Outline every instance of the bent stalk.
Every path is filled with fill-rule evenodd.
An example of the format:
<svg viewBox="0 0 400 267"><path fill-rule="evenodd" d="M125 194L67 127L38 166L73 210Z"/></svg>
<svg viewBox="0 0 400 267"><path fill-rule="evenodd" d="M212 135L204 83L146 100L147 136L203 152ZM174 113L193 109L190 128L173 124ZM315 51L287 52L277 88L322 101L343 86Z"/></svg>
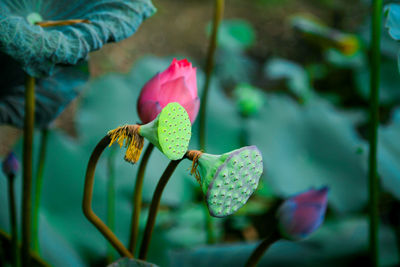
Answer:
<svg viewBox="0 0 400 267"><path fill-rule="evenodd" d="M246 267L254 267L258 264L262 257L268 249L272 244L280 239L280 238L279 234L275 231L274 231L258 245L249 258L245 266Z"/></svg>
<svg viewBox="0 0 400 267"><path fill-rule="evenodd" d="M101 155L105 149L111 142L111 138L107 134L97 145L94 150L89 160L86 172L84 191L83 201L82 205L83 211L88 220L93 224L123 257L133 258L133 255L125 247L122 243L108 227L104 223L93 211L91 206L92 202L94 181L94 178L96 166Z"/></svg>

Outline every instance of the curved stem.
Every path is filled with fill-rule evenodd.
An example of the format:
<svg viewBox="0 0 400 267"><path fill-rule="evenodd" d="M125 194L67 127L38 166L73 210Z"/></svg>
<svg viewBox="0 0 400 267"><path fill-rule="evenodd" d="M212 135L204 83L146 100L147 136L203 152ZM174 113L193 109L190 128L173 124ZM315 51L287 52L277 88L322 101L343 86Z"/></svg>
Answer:
<svg viewBox="0 0 400 267"><path fill-rule="evenodd" d="M114 230L115 224L115 190L116 192L115 185L115 165L116 147L112 147L110 152L108 156L107 165L108 172L107 195L107 224L112 231ZM113 250L112 246L108 243L107 242L108 252L108 260L110 263L113 262Z"/></svg>
<svg viewBox="0 0 400 267"><path fill-rule="evenodd" d="M35 97L34 93L35 89L35 80L32 76L27 76L25 86L25 111L24 128L23 151L23 174L22 197L22 247L21 258L22 266L29 266L30 264L31 229L31 213L32 169L32 159L33 141L34 121L35 101Z"/></svg>
<svg viewBox="0 0 400 267"><path fill-rule="evenodd" d="M41 195L43 180L44 168L46 155L48 135L48 129L43 129L41 135L40 148L38 166L36 175L35 196L34 200L33 219L32 235L33 241L34 250L38 253L40 253L39 240L39 217L40 203Z"/></svg>
<svg viewBox="0 0 400 267"><path fill-rule="evenodd" d="M133 199L133 206L134 206L131 223L131 228L129 245L129 249L134 256L135 250L138 238L139 228L139 221L142 202L142 192L144 176L146 169L147 164L154 147L153 143L149 143L146 149L142 159L140 163L135 184L134 194Z"/></svg>
<svg viewBox="0 0 400 267"><path fill-rule="evenodd" d="M13 266L18 266L18 244L17 223L17 219L16 210L15 197L14 182L15 178L13 175L8 177L8 186L9 208L10 221L11 231L11 248L12 252L11 254L12 262Z"/></svg>
<svg viewBox="0 0 400 267"><path fill-rule="evenodd" d="M140 249L139 255L139 259L146 260L147 255L151 239L152 234L154 227L159 206L162 194L165 187L177 166L183 160L181 159L179 160L171 161L165 170L160 179L154 192L151 204L147 221Z"/></svg>
<svg viewBox="0 0 400 267"><path fill-rule="evenodd" d="M200 148L203 152L205 150L206 136L206 112L208 95L211 77L214 65L215 49L216 51L217 43L218 29L222 19L224 10L224 0L215 0L215 10L213 22L212 34L210 40L207 56L206 66L205 67L206 79L202 94L201 101L199 119L199 140Z"/></svg>
<svg viewBox="0 0 400 267"><path fill-rule="evenodd" d="M378 266L378 235L379 213L378 205L379 197L379 184L377 172L377 147L379 116L379 94L380 72L380 44L381 34L382 12L382 0L373 0L373 10L371 28L371 61L370 70L371 74L370 85L370 126L369 147L370 145L369 154L369 191L370 209L369 240L371 260L373 266Z"/></svg>
<svg viewBox="0 0 400 267"><path fill-rule="evenodd" d="M97 163L102 153L111 141L110 137L107 134L97 145L94 150L89 160L86 172L84 191L83 201L82 205L83 211L88 220L93 224L114 247L123 257L133 258L133 256L125 247L122 243L108 227L104 223L93 211L91 207L93 193L94 179L95 171Z"/></svg>
<svg viewBox="0 0 400 267"><path fill-rule="evenodd" d="M246 263L245 267L255 267L258 263L266 251L272 244L280 239L280 237L278 233L274 230L271 234L260 243L253 252Z"/></svg>

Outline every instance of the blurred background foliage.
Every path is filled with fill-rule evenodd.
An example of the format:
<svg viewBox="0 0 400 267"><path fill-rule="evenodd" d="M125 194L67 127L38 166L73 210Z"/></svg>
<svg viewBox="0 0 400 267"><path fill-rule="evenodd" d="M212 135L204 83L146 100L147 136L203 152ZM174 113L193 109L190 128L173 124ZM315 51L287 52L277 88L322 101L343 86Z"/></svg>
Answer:
<svg viewBox="0 0 400 267"><path fill-rule="evenodd" d="M367 139L368 135L367 120L369 81L368 62L369 30L369 1L297 0L274 1L258 0L227 0L225 18L220 29L215 70L210 92L207 153L220 154L251 143L262 150L265 167L260 186L248 203L234 215L224 219L213 219L219 245L206 245L206 238L203 202L197 183L189 174L190 161L181 164L166 188L151 245L149 261L164 266L242 266L259 239L266 235L277 205L286 197L309 188L327 185L330 189L328 215L321 229L307 240L295 243L284 241L277 242L262 259L262 264L289 266L323 265L328 266L367 264ZM109 130L123 124L139 122L135 104L141 88L156 72L164 70L174 57L187 58L198 68L199 92L203 87L204 75L201 70L204 62L212 12L212 1L153 0L158 12L142 26L134 36L92 54L89 63L91 76L90 81L80 88L82 94L52 125L49 137L40 220L40 240L42 257L54 266L93 266L106 264L108 249L105 239L84 217L81 208L85 168L93 147ZM399 263L400 237L400 108L399 71L397 66L398 44L384 31L382 46L381 121L379 132L379 172L382 187L380 232L381 262L384 266L393 266ZM115 233L127 244L132 205L131 201L137 168L123 161L124 150L119 150L114 158L116 185ZM359 46L349 55L328 42L308 38L291 23L295 15L338 32L356 37ZM151 157L144 184L144 206L140 224L143 229L153 191L167 161L157 150ZM110 154L107 150L97 168L93 202L95 212L106 219L107 164ZM6 180L0 178L0 228L9 231L6 190ZM14 143L18 132L2 125L2 152ZM198 149L196 122L190 148ZM15 150L21 157L22 142L15 144ZM18 176L16 188L21 189L21 180ZM39 145L39 133L34 144ZM119 256L113 251L113 260Z"/></svg>

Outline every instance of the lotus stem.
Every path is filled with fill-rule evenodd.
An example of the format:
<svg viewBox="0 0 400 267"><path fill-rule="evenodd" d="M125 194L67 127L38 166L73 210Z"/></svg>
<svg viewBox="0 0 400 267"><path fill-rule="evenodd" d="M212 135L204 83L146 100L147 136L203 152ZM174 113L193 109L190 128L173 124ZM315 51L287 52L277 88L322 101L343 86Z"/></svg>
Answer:
<svg viewBox="0 0 400 267"><path fill-rule="evenodd" d="M93 224L123 257L133 258L133 256L130 252L115 235L104 223L93 211L91 206L93 194L94 178L96 166L99 159L102 153L105 149L111 142L111 139L109 135L107 135L101 139L93 151L88 163L86 173L84 191L83 201L82 208L83 206L83 211L88 220Z"/></svg>
<svg viewBox="0 0 400 267"><path fill-rule="evenodd" d="M21 258L22 266L29 266L30 264L31 231L31 209L32 179L32 162L33 140L35 104L35 78L27 75L25 86L25 111L24 128L23 151L23 174L22 197L22 247Z"/></svg>
<svg viewBox="0 0 400 267"><path fill-rule="evenodd" d="M146 169L148 161L153 150L155 146L151 143L149 143L145 151L142 159L140 163L139 168L136 179L134 192L133 199L133 207L134 207L132 216L131 225L130 239L129 244L129 249L134 256L137 243L139 230L139 223L142 201L142 194L143 182Z"/></svg>
<svg viewBox="0 0 400 267"><path fill-rule="evenodd" d="M115 226L115 190L116 192L115 186L116 188L115 181L115 164L116 148L112 147L110 152L108 156L107 165L108 174L107 195L107 224L112 231L114 230ZM113 262L113 250L112 246L108 243L107 242L108 250L108 255L107 255L109 263Z"/></svg>
<svg viewBox="0 0 400 267"><path fill-rule="evenodd" d="M34 250L40 255L39 236L39 218L40 204L42 188L45 162L47 148L48 134L48 129L44 129L41 133L40 149L39 154L39 158L36 176L35 195L34 201L33 218L33 225L32 229L33 233L32 234Z"/></svg>
<svg viewBox="0 0 400 267"><path fill-rule="evenodd" d="M4 231L0 230L0 244L2 244L4 249L5 249L5 252L9 252L6 250L11 247L11 242L12 237L11 237L6 233ZM32 260L32 265L35 266L49 267L51 266L47 263L35 253L32 250L30 253L30 256ZM18 244L18 248L20 248L22 244ZM5 255L9 255L8 253Z"/></svg>
<svg viewBox="0 0 400 267"><path fill-rule="evenodd" d="M12 254L11 252L12 262L13 266L19 266L18 261L18 243L17 222L16 208L15 197L14 182L15 178L13 174L8 177L8 187L9 209L10 220L11 232L11 246Z"/></svg>
<svg viewBox="0 0 400 267"><path fill-rule="evenodd" d="M267 237L258 245L249 258L245 265L245 267L254 267L258 264L262 257L268 249L272 244L280 239L280 236L277 231L273 230L268 237Z"/></svg>
<svg viewBox="0 0 400 267"><path fill-rule="evenodd" d="M212 73L214 66L215 57L215 53L217 45L218 29L223 17L224 9L224 0L215 0L215 10L214 15L212 32L209 45L205 69L206 76L206 80L203 88L203 92L201 98L200 110L199 119L199 144L202 151L205 151L206 141L206 120L207 112L206 114L208 96L211 78ZM207 235L207 243L211 244L215 241L211 216L209 214L207 210L204 214L205 214L205 224Z"/></svg>
<svg viewBox="0 0 400 267"><path fill-rule="evenodd" d="M148 217L145 229L143 238L140 249L139 255L139 259L146 260L150 244L152 234L154 227L159 206L162 194L165 187L173 173L176 168L183 159L171 161L165 170L160 179L156 187L151 203Z"/></svg>
<svg viewBox="0 0 400 267"><path fill-rule="evenodd" d="M61 26L65 26L78 24L82 23L91 24L91 21L87 19L72 19L68 20L52 21L39 21L34 24L43 27L48 27Z"/></svg>
<svg viewBox="0 0 400 267"><path fill-rule="evenodd" d="M204 85L203 92L201 98L200 110L199 119L199 142L200 148L203 152L205 150L206 140L206 116L207 102L212 72L214 67L214 63L215 53L217 45L218 29L220 24L223 17L224 9L224 0L215 0L215 11L214 15L212 32L209 45L205 69L206 76L206 80Z"/></svg>
<svg viewBox="0 0 400 267"><path fill-rule="evenodd" d="M373 0L373 10L371 28L371 43L370 82L370 125L369 148L369 209L370 207L369 214L370 219L369 228L369 246L371 258L371 262L373 266L379 266L378 230L379 218L379 210L378 206L379 202L379 184L377 172L377 144L378 136L379 114L379 94L380 72L380 46L381 34L382 12L382 0Z"/></svg>

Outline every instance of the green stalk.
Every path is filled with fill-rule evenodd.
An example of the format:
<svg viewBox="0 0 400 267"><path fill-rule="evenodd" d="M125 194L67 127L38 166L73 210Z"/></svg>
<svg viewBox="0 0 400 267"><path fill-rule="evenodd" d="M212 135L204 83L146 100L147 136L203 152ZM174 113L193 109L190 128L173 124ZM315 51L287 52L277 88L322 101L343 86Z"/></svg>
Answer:
<svg viewBox="0 0 400 267"><path fill-rule="evenodd" d="M116 192L115 177L115 166L116 146L112 147L108 157L107 164L108 173L107 194L107 224L111 230L112 231L114 230L115 226L115 196ZM107 243L108 249L107 257L109 263L113 262L113 249L111 245L112 244Z"/></svg>
<svg viewBox="0 0 400 267"><path fill-rule="evenodd" d="M137 243L139 230L139 223L142 201L142 192L144 176L146 169L147 164L154 147L153 143L149 143L146 149L142 159L140 163L135 184L134 194L133 199L133 204L134 208L132 216L131 225L130 239L128 248L134 256Z"/></svg>
<svg viewBox="0 0 400 267"><path fill-rule="evenodd" d="M48 134L48 129L43 129L41 133L40 149L39 154L39 158L36 176L35 194L34 199L33 220L32 235L33 241L34 251L40 254L39 237L39 219L40 203L42 188L45 162L47 146Z"/></svg>
<svg viewBox="0 0 400 267"><path fill-rule="evenodd" d="M207 56L206 66L205 67L206 79L202 94L201 101L199 119L199 140L200 148L203 152L205 150L206 138L206 115L207 102L211 77L214 66L214 60L217 43L218 29L222 19L224 11L224 0L215 0L215 10L213 22L212 34L210 40Z"/></svg>
<svg viewBox="0 0 400 267"><path fill-rule="evenodd" d="M214 15L212 32L209 45L205 69L206 79L201 98L200 106L199 119L199 139L200 149L205 152L206 140L206 113L208 96L211 77L214 66L215 57L215 53L217 45L218 29L223 17L224 9L224 0L215 0L215 10ZM215 235L213 230L213 226L212 219L207 210L205 212L205 223L207 235L207 243L212 244L215 240Z"/></svg>
<svg viewBox="0 0 400 267"><path fill-rule="evenodd" d="M382 11L382 0L373 0L373 10L371 28L371 43L370 88L370 117L369 158L369 208L370 208L369 239L371 262L374 267L379 265L378 235L379 213L378 207L379 195L379 183L377 173L377 146L379 118L379 94L380 72L380 47L381 33Z"/></svg>
<svg viewBox="0 0 400 267"><path fill-rule="evenodd" d="M17 224L16 205L15 200L14 179L14 175L10 175L8 178L8 187L9 209L10 220L11 232L11 251L12 249L11 257L13 266L19 266L18 261L18 243Z"/></svg>
<svg viewBox="0 0 400 267"><path fill-rule="evenodd" d="M270 235L266 238L258 245L249 258L245 266L246 267L255 267L261 259L267 250L272 244L280 239L280 237L277 231L273 230Z"/></svg>
<svg viewBox="0 0 400 267"><path fill-rule="evenodd" d="M23 151L23 175L22 198L22 247L21 258L22 266L30 266L31 230L31 209L32 179L32 159L33 141L34 121L35 99L34 90L35 92L35 80L32 76L27 76L25 87L25 113L24 128Z"/></svg>
<svg viewBox="0 0 400 267"><path fill-rule="evenodd" d="M160 179L156 187L151 203L144 234L140 249L139 255L139 259L146 260L150 244L151 238L155 223L158 210L160 203L161 197L164 189L169 180L177 166L183 160L181 159L179 160L171 161L165 170Z"/></svg>

